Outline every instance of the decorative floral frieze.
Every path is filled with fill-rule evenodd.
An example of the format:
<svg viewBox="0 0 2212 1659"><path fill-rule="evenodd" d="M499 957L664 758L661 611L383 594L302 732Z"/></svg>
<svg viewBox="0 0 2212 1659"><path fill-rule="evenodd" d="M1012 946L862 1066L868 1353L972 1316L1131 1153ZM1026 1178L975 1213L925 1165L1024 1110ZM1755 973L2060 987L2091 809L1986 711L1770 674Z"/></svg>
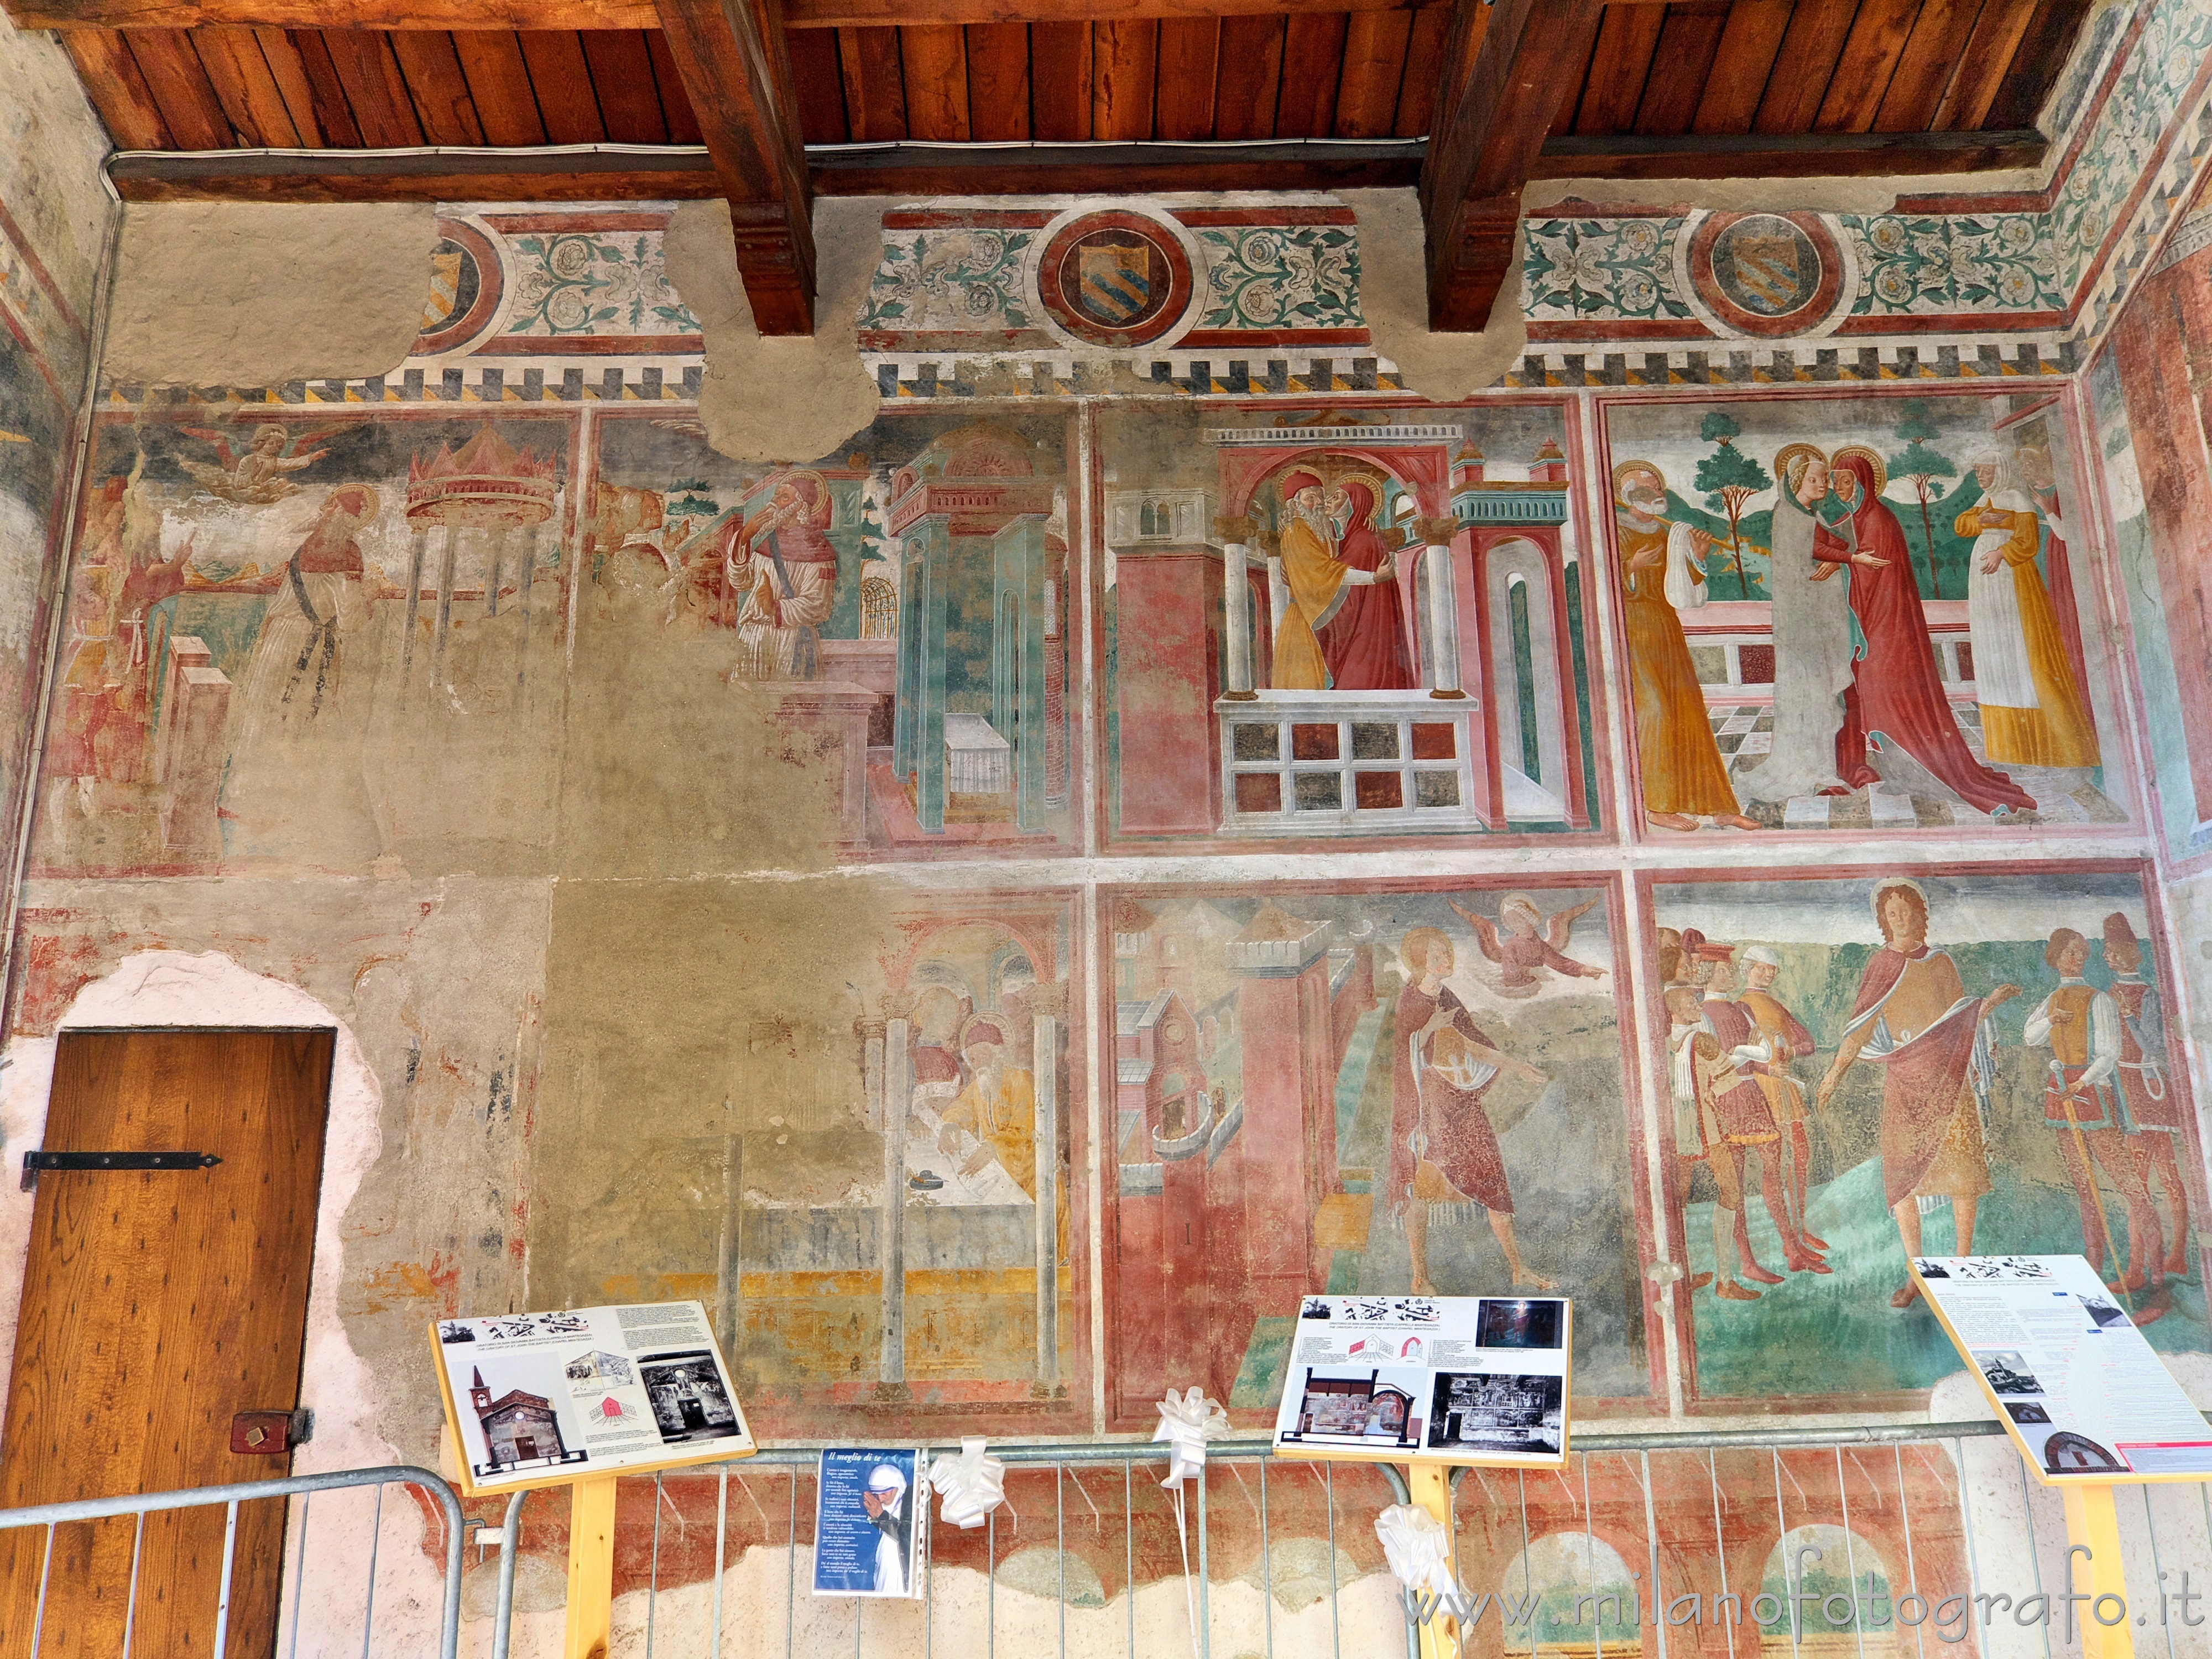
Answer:
<svg viewBox="0 0 2212 1659"><path fill-rule="evenodd" d="M1346 225L1295 225L1200 229L1197 235L1206 253L1206 306L1199 325L1209 329L1356 329L1365 325L1359 299L1360 272L1356 230Z"/></svg>
<svg viewBox="0 0 2212 1659"><path fill-rule="evenodd" d="M1681 217L1584 220L1531 219L1527 225L1523 304L1530 320L1646 320L1689 318L1693 313L1680 290L1675 251L1686 222Z"/></svg>
<svg viewBox="0 0 2212 1659"><path fill-rule="evenodd" d="M519 234L507 238L515 295L503 333L510 336L615 334L628 336L697 336L701 326L668 282L661 232L610 232Z"/></svg>
<svg viewBox="0 0 2212 1659"><path fill-rule="evenodd" d="M1030 323L1024 293L1024 260L1035 239L1032 231L978 226L884 234L880 258L859 320L861 330L910 332L965 332L1028 328Z"/></svg>

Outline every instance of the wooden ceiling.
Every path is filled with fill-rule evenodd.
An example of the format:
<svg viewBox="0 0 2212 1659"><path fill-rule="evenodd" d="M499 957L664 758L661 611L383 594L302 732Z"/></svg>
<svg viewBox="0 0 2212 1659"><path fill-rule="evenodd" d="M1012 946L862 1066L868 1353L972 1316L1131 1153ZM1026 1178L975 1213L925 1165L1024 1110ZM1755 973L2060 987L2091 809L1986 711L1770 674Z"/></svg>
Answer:
<svg viewBox="0 0 2212 1659"><path fill-rule="evenodd" d="M1419 182L1428 210L1432 316L1440 326L1480 326L1510 253L1522 188L1529 179L1930 173L2033 165L2047 147L2033 124L2086 15L2089 0L4 0L20 26L58 28L118 147L154 152L310 150L321 157L133 157L116 170L126 195L275 198L731 197L741 260L763 326L811 327L810 194L1321 187ZM544 146L693 146L662 155L547 155ZM513 155L346 158L344 151L465 148ZM1011 143L1070 147L1017 153L963 148Z"/></svg>

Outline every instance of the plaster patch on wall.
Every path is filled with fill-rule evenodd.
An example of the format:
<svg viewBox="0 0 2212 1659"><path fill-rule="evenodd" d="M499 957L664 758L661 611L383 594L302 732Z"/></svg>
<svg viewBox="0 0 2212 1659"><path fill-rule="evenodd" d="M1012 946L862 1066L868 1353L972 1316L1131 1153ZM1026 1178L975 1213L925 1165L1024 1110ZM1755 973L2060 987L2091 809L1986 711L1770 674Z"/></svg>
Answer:
<svg viewBox="0 0 2212 1659"><path fill-rule="evenodd" d="M1428 330L1424 227L1417 190L1348 190L1340 193L1358 219L1362 261L1361 301L1377 356L1395 364L1407 389L1438 401L1454 401L1499 381L1527 348L1528 328L1521 296L1523 257L1514 259L1494 306L1490 326L1475 334L1433 334Z"/></svg>
<svg viewBox="0 0 2212 1659"><path fill-rule="evenodd" d="M99 177L101 162L110 148L102 127L86 100L76 71L52 34L19 30L0 16L0 82L9 94L0 103L0 202L82 324L90 311L109 204Z"/></svg>
<svg viewBox="0 0 2212 1659"><path fill-rule="evenodd" d="M874 419L880 396L857 350L858 322L878 258L884 198L854 198L818 201L813 216L817 263L816 332L809 337L767 338L757 334L736 267L728 204L720 199L687 203L671 217L664 242L668 277L704 331L707 369L699 393L699 414L714 448L736 459L762 460L827 453Z"/></svg>
<svg viewBox="0 0 2212 1659"><path fill-rule="evenodd" d="M429 291L436 210L430 204L132 204L125 213L104 369L111 380L131 384L262 386L296 380L380 374L405 361L417 337Z"/></svg>

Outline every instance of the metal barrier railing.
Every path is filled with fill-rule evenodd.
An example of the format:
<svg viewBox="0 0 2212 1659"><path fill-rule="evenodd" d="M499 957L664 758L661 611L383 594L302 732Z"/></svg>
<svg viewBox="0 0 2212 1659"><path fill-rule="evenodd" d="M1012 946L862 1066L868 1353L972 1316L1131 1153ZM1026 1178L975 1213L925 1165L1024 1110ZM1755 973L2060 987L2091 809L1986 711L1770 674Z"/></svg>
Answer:
<svg viewBox="0 0 2212 1659"><path fill-rule="evenodd" d="M102 1577L94 1552L71 1550L58 1563L56 1544L62 1528L134 1518L120 1634L120 1659L131 1659L136 1644L144 1651L141 1593L150 1591L159 1602L163 1628L155 1652L204 1652L224 1659L234 1645L234 1594L241 1568L265 1577L275 1570L276 1600L268 1632L276 1641L289 1606L289 1652L298 1652L303 1596L310 1575L307 1550L314 1494L374 1487L375 1505L360 1599L364 1656L383 1651L375 1646L379 1541L382 1532L384 1492L396 1485L427 1493L442 1514L445 1559L442 1601L436 1627L439 1659L455 1659L459 1650L465 1519L459 1498L444 1479L422 1468L396 1466L309 1474L161 1493L81 1499L0 1511L0 1539L26 1529L44 1528L28 1644L11 1633L6 1648L35 1659L50 1639L48 1610L53 1594L83 1591L104 1600L114 1586ZM149 1516L216 1508L223 1511L222 1555L211 1604L202 1616L179 1603L185 1587L174 1579L143 1583ZM241 1506L270 1499L287 1501L289 1534L299 1540L296 1553L285 1543L278 1560L240 1559ZM82 1632L71 1632L69 1651L85 1651ZM209 1634L204 1646L191 1633L198 1629ZM72 1575L75 1564L88 1571Z"/></svg>
<svg viewBox="0 0 2212 1659"><path fill-rule="evenodd" d="M2034 1485L1995 1421L1580 1435L1565 1471L1464 1470L1455 1482L1454 1552L1472 1651L1517 1659L2062 1659L2110 1610L2076 1593L2058 1494ZM1136 1441L1002 1446L1007 1503L973 1533L923 1519L921 1595L901 1602L811 1596L815 1448L773 1447L751 1458L623 1481L615 1651L645 1656L860 1654L933 1657L939 1638L962 1659L1012 1655L1381 1659L1419 1652L1413 1614L1384 1565L1371 1522L1382 1505L1407 1497L1393 1466L1280 1461L1261 1439L1217 1442L1181 1506L1156 1486L1166 1448ZM224 1512L221 1584L202 1622L217 1656L237 1650L230 1590L238 1574L282 1569L288 1627L276 1653L459 1656L468 1589L471 1655L559 1652L557 1576L566 1498L551 1492L509 1498L501 1526L478 1525L478 1566L465 1584L465 1513L451 1487L424 1468L388 1468L0 1512L0 1536L45 1528L39 1619L70 1524L135 1516L126 1607L136 1617L148 1515L203 1507ZM2143 1659L2212 1659L2212 1620L2196 1612L2212 1569L2212 1491L2194 1483L2123 1495L2127 1622ZM281 1560L250 1562L240 1507L271 1498L292 1501ZM325 1522L315 1494L374 1487L369 1528ZM417 1488L424 1534L386 1528L386 1490ZM127 1621L122 1650L166 1651Z"/></svg>
<svg viewBox="0 0 2212 1659"><path fill-rule="evenodd" d="M1790 1652L1792 1659L1919 1659L1949 1648L2007 1659L2054 1658L2079 1644L2057 1634L2069 1564L2058 1494L2033 1485L1996 1421L1577 1435L1565 1473L1461 1472L1454 1538L1462 1588L1502 1592L1474 1616L1498 1620L1506 1656L1668 1659ZM1416 1629L1371 1533L1377 1510L1407 1495L1393 1466L1279 1461L1261 1439L1217 1442L1190 1493L1188 1536L1138 1471L1165 1462L1165 1447L1141 1442L1002 1446L1009 1510L975 1535L925 1522L922 1595L913 1602L820 1601L809 1597L815 1448L769 1448L753 1458L625 1482L634 1553L646 1558L623 1594L633 1650L647 1656L836 1652L933 1656L940 1635L965 1659L1046 1654L1189 1654L1372 1656L1417 1655ZM2191 1485L2140 1494L2151 1606L2163 1571L2212 1566L2212 1498ZM502 1526L491 1659L509 1659L526 1494L509 1499ZM1033 1599L1003 1637L1002 1575L1026 1554L1004 1548L1009 1528L1030 1528L1042 1511L1052 1528L1018 1587ZM1153 1555L1153 1583L1175 1578L1182 1545L1190 1577L1166 1604L1140 1613L1141 1556ZM2212 1650L2179 1629L2160 1614L2141 1632L2179 1659ZM1090 1564L1121 1566L1119 1593L1107 1593ZM947 1571L965 1569L982 1580L949 1598ZM2038 1614L2004 1628L1989 1618L2016 1606ZM633 1506L650 1489L650 1540ZM711 1567L696 1530L712 1519ZM1071 1597L1071 1573L1083 1574L1089 1593ZM1085 1624L1071 1649L1070 1613Z"/></svg>

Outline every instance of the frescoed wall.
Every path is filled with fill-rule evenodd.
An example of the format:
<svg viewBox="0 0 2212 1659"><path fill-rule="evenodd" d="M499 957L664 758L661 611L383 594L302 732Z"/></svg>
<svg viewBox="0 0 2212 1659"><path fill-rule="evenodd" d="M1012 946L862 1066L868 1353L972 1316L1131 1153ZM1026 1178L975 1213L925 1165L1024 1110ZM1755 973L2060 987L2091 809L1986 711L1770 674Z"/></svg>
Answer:
<svg viewBox="0 0 2212 1659"><path fill-rule="evenodd" d="M1803 1394L1900 1401L1956 1369L1954 1351L1906 1282L1907 1254L2081 1253L2100 1266L2155 1347L2198 1352L2208 1347L2200 1264L2205 1200L2202 1144L2158 897L2141 868L2054 865L2029 872L1870 872L1826 879L1817 870L1652 878L1647 1019L1669 1109L1661 1149L1670 1254L1687 1274L1671 1292L1687 1303L1686 1364L1700 1400L1741 1401Z"/></svg>
<svg viewBox="0 0 2212 1659"><path fill-rule="evenodd" d="M1608 538L1621 609L1643 820L1654 831L1810 831L2126 827L2134 815L2100 592L2082 551L2093 501L2075 479L2071 423L2057 392L1846 399L1783 397L1606 404L1604 421L1612 507Z"/></svg>
<svg viewBox="0 0 2212 1659"><path fill-rule="evenodd" d="M2197 896L2174 805L2194 702L2143 641L2179 628L2128 371L1988 360L1887 341L1832 386L1774 371L1771 339L1724 376L1653 352L1599 389L1544 367L1455 404L1413 396L1364 332L1356 224L1338 204L988 204L960 225L889 213L865 343L884 398L867 424L808 453L724 454L702 419L701 336L663 261L665 204L443 215L417 351L383 376L228 392L106 386L94 415L37 801L10 1037L40 1041L92 988L225 982L211 957L304 990L352 1031L377 1088L334 1301L345 1341L389 1386L344 1406L398 1456L434 1457L422 1322L484 1309L698 1297L724 1333L756 1426L775 1439L1149 1433L1164 1389L1200 1384L1249 1429L1267 1419L1301 1295L1556 1287L1573 1297L1582 1420L1762 1411L1920 1413L1955 1367L1924 1309L1892 1305L1909 1241L2097 1252L2162 1350L2212 1351L2203 1289ZM1141 366L1078 338L1081 291L1030 313L1036 240L1068 236L1136 282L1138 241L1182 250ZM1876 890L1913 880L1929 945L1884 949ZM1165 1553L1101 1567L1103 1584L1180 1572ZM1562 1584L1613 1564L1536 1554Z"/></svg>
<svg viewBox="0 0 2212 1659"><path fill-rule="evenodd" d="M1638 1127L1625 1109L1614 916L1607 886L1489 881L1333 889L1219 886L1193 890L1109 890L1114 1059L1110 1322L1115 1418L1135 1425L1176 1377L1195 1377L1236 1413L1273 1413L1303 1293L1315 1290L1460 1295L1509 1288L1561 1291L1576 1299L1576 1386L1595 1398L1640 1399L1650 1392L1642 1298L1625 1266L1639 1257Z"/></svg>

